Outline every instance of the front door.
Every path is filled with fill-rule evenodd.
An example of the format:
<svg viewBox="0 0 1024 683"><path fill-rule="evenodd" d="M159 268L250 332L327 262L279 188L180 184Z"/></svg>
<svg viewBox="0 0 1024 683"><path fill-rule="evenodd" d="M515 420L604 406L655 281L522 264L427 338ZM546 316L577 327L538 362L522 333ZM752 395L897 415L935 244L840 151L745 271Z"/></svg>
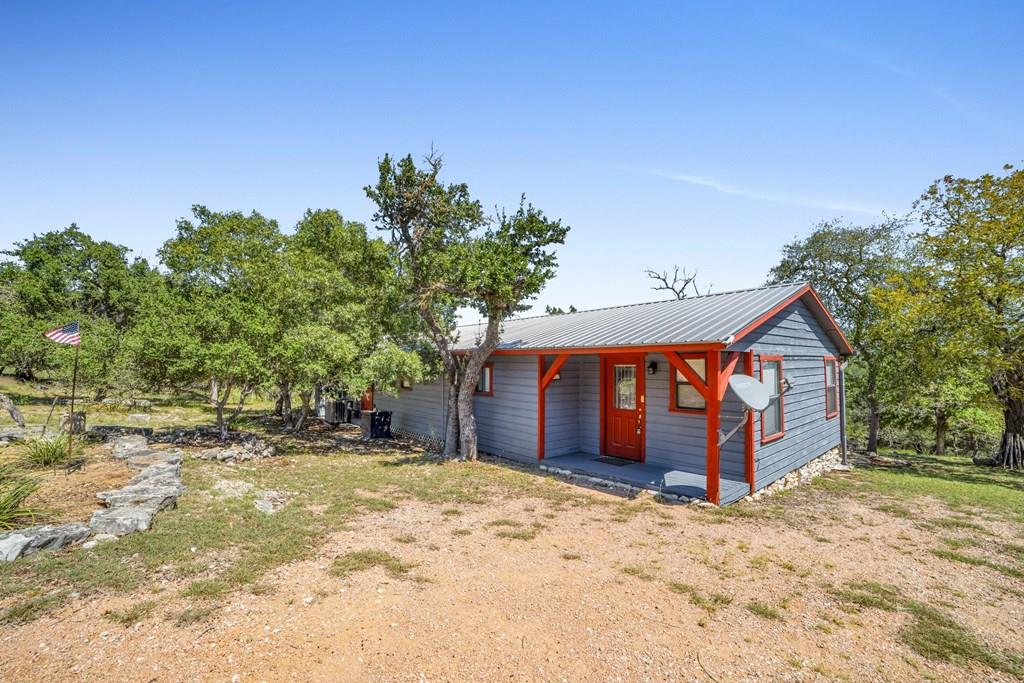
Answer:
<svg viewBox="0 0 1024 683"><path fill-rule="evenodd" d="M604 411L602 444L605 454L638 461L644 461L644 354L618 354L604 356L602 360L602 372Z"/></svg>

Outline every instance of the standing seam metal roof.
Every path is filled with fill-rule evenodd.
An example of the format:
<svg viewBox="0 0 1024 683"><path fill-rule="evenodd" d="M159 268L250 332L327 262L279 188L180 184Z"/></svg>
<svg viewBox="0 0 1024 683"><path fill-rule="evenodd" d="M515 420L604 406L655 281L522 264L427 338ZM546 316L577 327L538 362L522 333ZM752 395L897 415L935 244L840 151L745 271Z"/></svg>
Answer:
<svg viewBox="0 0 1024 683"><path fill-rule="evenodd" d="M800 293L807 283L789 283L750 289L718 293L678 300L669 300L597 309L564 314L512 319L505 322L498 350L569 349L670 344L725 343L763 315ZM459 326L459 340L454 350L468 350L484 331L485 323ZM834 329L826 312L817 310L819 306L811 306L828 333L834 337L841 348L846 346L839 331Z"/></svg>

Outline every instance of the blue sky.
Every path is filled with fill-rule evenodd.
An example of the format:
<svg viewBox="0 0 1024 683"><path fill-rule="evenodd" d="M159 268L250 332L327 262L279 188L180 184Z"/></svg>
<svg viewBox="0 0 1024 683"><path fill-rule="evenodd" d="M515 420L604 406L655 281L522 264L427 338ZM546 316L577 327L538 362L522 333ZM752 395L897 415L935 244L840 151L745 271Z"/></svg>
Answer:
<svg viewBox="0 0 1024 683"><path fill-rule="evenodd" d="M218 209L258 210L290 228L307 207L336 207L349 219L368 221L373 211L361 188L374 180L376 160L385 153L423 155L433 143L446 156L448 180L464 180L487 207L515 205L520 194L574 228L560 254L560 273L537 302L583 308L656 299L641 271L677 264L700 271L702 281L722 290L761 284L783 245L821 220L838 216L868 223L883 212L904 213L933 179L948 174L972 176L1024 160L1024 56L1019 45L1024 3L791 3L711 4L446 4L240 3L211 8L208 3L11 3L0 8L0 244L76 222L95 237L117 241L150 258L194 202Z"/></svg>

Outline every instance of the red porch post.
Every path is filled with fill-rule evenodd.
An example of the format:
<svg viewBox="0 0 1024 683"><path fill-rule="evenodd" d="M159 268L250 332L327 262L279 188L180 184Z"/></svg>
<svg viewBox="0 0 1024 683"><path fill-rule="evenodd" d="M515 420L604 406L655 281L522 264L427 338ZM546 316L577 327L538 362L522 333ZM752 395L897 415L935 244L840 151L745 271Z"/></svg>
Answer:
<svg viewBox="0 0 1024 683"><path fill-rule="evenodd" d="M537 461L543 460L545 448L545 405L546 389L569 358L569 354L559 354L555 359L550 368L545 371L545 355L538 355L537 415L538 420L537 427Z"/></svg>
<svg viewBox="0 0 1024 683"><path fill-rule="evenodd" d="M755 435L754 428L755 416L753 410L748 410L747 420L745 424L744 434L745 442L745 476L750 488L750 493L754 493L755 489ZM754 356L753 351L748 351L744 353L744 369L746 374L752 377L754 373Z"/></svg>
<svg viewBox="0 0 1024 683"><path fill-rule="evenodd" d="M721 394L720 390L721 376L721 352L717 350L708 350L706 354L706 370L708 394L706 398L706 486L707 498L711 503L718 505L720 501L720 460L719 437Z"/></svg>

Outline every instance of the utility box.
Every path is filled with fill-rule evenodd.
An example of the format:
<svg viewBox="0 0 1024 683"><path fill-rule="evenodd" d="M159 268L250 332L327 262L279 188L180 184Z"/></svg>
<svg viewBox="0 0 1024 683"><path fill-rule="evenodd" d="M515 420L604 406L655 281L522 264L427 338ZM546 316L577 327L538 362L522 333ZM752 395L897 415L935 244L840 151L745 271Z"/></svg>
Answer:
<svg viewBox="0 0 1024 683"><path fill-rule="evenodd" d="M392 415L391 411L379 411L374 409L361 411L360 422L363 436L369 438L392 438L391 429L391 419Z"/></svg>

